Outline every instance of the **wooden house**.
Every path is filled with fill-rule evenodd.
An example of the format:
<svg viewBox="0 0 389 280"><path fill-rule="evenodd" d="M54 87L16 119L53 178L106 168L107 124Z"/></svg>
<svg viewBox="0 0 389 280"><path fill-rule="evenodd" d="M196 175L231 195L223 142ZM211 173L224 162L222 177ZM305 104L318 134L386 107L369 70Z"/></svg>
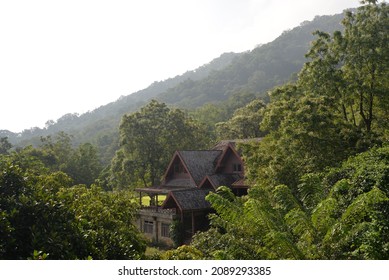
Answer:
<svg viewBox="0 0 389 280"><path fill-rule="evenodd" d="M189 151L176 151L173 156L167 168L160 185L146 188L138 188L141 205L141 209L138 216L137 224L140 230L151 240L156 243L164 243L169 246L173 244L169 234L170 225L175 221L180 221L182 230L182 238L185 243L190 242L191 238L195 232L206 230L209 226L207 215L212 212L211 205L207 202L205 198L209 192L216 190L220 186L225 186L230 187L235 194L239 196L247 194L248 187L244 179L244 164L240 153L236 148L237 141L222 141L211 150ZM146 195L150 196L150 205L142 205L142 197ZM250 141L257 141L257 139Z"/></svg>

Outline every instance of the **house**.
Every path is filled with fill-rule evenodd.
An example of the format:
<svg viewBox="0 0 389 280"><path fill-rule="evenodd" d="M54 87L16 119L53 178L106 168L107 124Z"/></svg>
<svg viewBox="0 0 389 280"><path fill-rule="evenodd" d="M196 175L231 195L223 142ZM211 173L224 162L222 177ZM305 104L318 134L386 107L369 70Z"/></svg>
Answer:
<svg viewBox="0 0 389 280"><path fill-rule="evenodd" d="M198 231L202 231L207 229L209 225L207 215L212 212L211 206L205 198L209 192L214 191L220 186L228 186L236 196L246 195L249 187L245 182L244 175L244 164L241 155L236 147L237 142L250 141L257 141L260 139L252 139L248 140L222 141L210 150L186 151L176 151L173 156L167 168L160 185L144 188L139 188L135 190L139 193L141 208L138 214L137 226L149 239L156 243L163 243L169 246L173 244L169 234L170 226L174 221L178 221L181 225L181 235L184 243L190 242L192 236ZM146 206L142 204L142 197L146 195L150 196L150 204Z"/></svg>

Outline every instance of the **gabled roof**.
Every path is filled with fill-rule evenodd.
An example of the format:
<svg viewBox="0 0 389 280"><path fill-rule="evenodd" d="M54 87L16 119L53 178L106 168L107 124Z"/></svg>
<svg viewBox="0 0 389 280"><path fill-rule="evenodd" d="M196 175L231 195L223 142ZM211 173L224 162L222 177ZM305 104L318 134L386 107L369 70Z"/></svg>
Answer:
<svg viewBox="0 0 389 280"><path fill-rule="evenodd" d="M175 205L182 211L195 210L199 210L210 209L211 207L210 203L204 198L207 196L210 191L202 189L186 189L184 190L178 190L169 192L169 193L162 206L162 208L171 208L167 205Z"/></svg>
<svg viewBox="0 0 389 280"><path fill-rule="evenodd" d="M236 144L245 143L255 143L259 142L263 139L261 138L253 138L249 139L245 139L229 140L224 140L219 142L213 149L222 151L222 155L219 158L216 166L215 171L218 172L223 163L226 159L230 153L235 154L236 157L240 159L243 163L241 156L241 151L237 150Z"/></svg>
<svg viewBox="0 0 389 280"><path fill-rule="evenodd" d="M226 186L230 187L234 184L233 183L238 181L242 178L237 174L213 174L215 175L206 176L203 180L199 186L201 188L207 180L208 181L209 181L215 190L219 187L222 186Z"/></svg>
<svg viewBox="0 0 389 280"><path fill-rule="evenodd" d="M209 151L180 151L179 153L184 161L187 167L188 171L196 183L197 187L201 181L206 175L213 174L215 169L216 160L220 156L221 152L216 150L211 150Z"/></svg>
<svg viewBox="0 0 389 280"><path fill-rule="evenodd" d="M169 173L169 171L173 168L173 164L177 157L178 157L181 162L188 173L194 184L187 180L180 180L183 182L177 182L176 186L179 183L184 184L183 186L193 187L199 185L201 181L206 175L213 174L214 172L217 158L220 156L221 152L220 150L201 150L199 151L177 151L174 155L168 167L164 176L166 178ZM170 182L167 182L169 186L174 183L174 179Z"/></svg>
<svg viewBox="0 0 389 280"><path fill-rule="evenodd" d="M241 160L241 155L236 151L235 147L236 146L232 144L228 144L225 149L224 149L222 154L218 160L215 171L218 172L219 170L219 168L221 168L223 164L227 159L228 157L231 153L234 154L243 164L242 158Z"/></svg>

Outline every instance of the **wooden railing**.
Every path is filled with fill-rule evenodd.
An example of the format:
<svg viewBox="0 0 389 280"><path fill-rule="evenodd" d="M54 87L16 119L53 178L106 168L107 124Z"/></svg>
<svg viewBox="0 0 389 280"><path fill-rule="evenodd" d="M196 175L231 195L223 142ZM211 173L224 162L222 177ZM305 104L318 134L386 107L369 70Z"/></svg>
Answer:
<svg viewBox="0 0 389 280"><path fill-rule="evenodd" d="M160 207L154 206L145 206L141 207L141 210L145 210L145 211L158 213L167 214L176 214L176 209L174 208L168 209L164 209Z"/></svg>

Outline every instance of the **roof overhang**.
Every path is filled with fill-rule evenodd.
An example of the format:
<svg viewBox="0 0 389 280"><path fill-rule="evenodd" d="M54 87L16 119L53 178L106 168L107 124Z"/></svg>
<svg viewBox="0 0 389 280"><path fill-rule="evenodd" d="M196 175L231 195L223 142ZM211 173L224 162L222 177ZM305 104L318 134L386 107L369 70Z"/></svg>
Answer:
<svg viewBox="0 0 389 280"><path fill-rule="evenodd" d="M155 187L137 188L136 187L135 191L150 194L167 194L172 191L186 189L186 188L179 187L175 187L157 186L153 186Z"/></svg>

